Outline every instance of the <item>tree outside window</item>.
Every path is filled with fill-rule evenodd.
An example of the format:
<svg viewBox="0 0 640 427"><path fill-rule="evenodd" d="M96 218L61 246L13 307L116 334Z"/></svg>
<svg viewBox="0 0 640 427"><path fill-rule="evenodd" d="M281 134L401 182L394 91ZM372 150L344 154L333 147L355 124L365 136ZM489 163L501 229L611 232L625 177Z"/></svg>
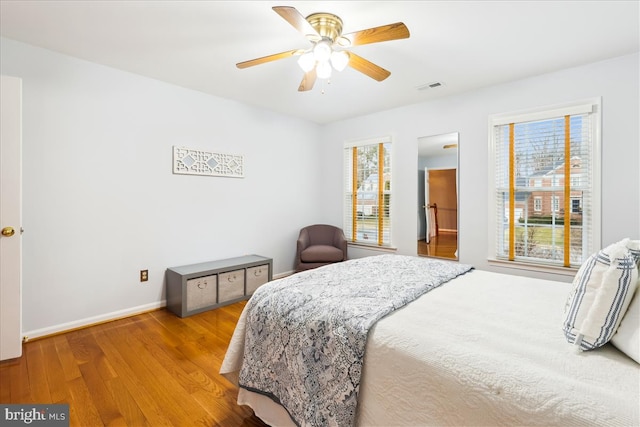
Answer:
<svg viewBox="0 0 640 427"><path fill-rule="evenodd" d="M492 255L497 259L537 264L578 267L599 242L598 215L599 187L595 178L599 169L595 161L598 133L594 131L599 123L599 102L537 111L530 114L500 115L491 117L493 132L491 143L494 159L492 179L498 207L497 212L505 212L504 217L496 219L491 228L496 237Z"/></svg>

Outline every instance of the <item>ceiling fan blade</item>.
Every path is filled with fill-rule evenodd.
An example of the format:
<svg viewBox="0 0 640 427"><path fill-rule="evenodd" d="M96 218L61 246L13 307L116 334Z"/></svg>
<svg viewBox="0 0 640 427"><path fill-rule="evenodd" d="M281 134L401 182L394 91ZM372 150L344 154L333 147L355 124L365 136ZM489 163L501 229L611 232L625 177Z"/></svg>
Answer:
<svg viewBox="0 0 640 427"><path fill-rule="evenodd" d="M308 91L312 89L316 80L317 76L315 68L310 71L306 73L305 74L302 80L298 89L298 91Z"/></svg>
<svg viewBox="0 0 640 427"><path fill-rule="evenodd" d="M382 81L386 79L391 73L387 70L357 55L352 52L349 52L350 59L348 65L358 71L378 81Z"/></svg>
<svg viewBox="0 0 640 427"><path fill-rule="evenodd" d="M341 38L345 38L349 40L351 46L356 46L380 42L406 38L410 36L408 28L401 22L395 23L368 29L346 34L343 34Z"/></svg>
<svg viewBox="0 0 640 427"><path fill-rule="evenodd" d="M306 19L298 10L293 7L283 6L277 6L272 8L272 9L282 17L301 33L306 36L309 35L320 36L317 32L310 24Z"/></svg>
<svg viewBox="0 0 640 427"><path fill-rule="evenodd" d="M292 50L262 57L242 62L236 64L237 68L242 69L261 64L273 61L290 57L302 53L300 52L304 52L299 49L295 49L297 50Z"/></svg>

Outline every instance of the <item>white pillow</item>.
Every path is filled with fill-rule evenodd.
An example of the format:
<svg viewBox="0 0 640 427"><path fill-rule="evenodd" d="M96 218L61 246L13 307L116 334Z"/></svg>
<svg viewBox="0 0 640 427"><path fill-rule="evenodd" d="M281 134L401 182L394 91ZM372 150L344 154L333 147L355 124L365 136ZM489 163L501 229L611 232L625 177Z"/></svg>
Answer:
<svg viewBox="0 0 640 427"><path fill-rule="evenodd" d="M572 289L565 305L563 328L567 341L578 346L583 350L590 350L601 346L608 342L616 331L629 305L638 282L638 270L635 259L630 253L626 245L630 239L626 239L609 246L590 256L582 265L575 276Z"/></svg>
<svg viewBox="0 0 640 427"><path fill-rule="evenodd" d="M640 364L640 291L636 290L635 294L629 306L627 311L622 320L615 335L612 337L611 342L614 346Z"/></svg>
<svg viewBox="0 0 640 427"><path fill-rule="evenodd" d="M619 326L617 331L611 339L611 343L621 351L640 364L640 280L638 286L629 306ZM629 240L626 245L632 257L635 257L636 263L640 266L640 240Z"/></svg>

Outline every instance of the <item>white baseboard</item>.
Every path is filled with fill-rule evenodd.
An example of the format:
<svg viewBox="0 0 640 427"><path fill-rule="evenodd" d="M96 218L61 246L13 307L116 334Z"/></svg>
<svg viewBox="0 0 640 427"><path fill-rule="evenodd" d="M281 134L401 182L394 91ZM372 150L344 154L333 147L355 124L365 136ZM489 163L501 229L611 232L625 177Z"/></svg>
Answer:
<svg viewBox="0 0 640 427"><path fill-rule="evenodd" d="M166 304L166 300L161 301L121 310L87 318L35 330L22 332L22 340L25 341L46 336L70 331L76 329L119 319L139 314L164 307Z"/></svg>
<svg viewBox="0 0 640 427"><path fill-rule="evenodd" d="M293 270L273 275L273 280L280 279L291 275L295 273L295 271Z"/></svg>
<svg viewBox="0 0 640 427"><path fill-rule="evenodd" d="M77 329L139 314L161 308L166 306L166 300L152 303L91 317L35 330L22 332L22 340L24 341L70 331ZM279 273L273 276L273 280L279 279L296 273L292 270L283 273Z"/></svg>

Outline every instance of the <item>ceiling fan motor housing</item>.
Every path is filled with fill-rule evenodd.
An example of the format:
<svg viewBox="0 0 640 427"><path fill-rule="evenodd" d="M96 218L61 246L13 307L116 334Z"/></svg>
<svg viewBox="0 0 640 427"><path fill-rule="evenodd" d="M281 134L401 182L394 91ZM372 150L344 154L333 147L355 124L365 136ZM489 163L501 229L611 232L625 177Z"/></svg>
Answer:
<svg viewBox="0 0 640 427"><path fill-rule="evenodd" d="M323 39L327 38L331 40L332 44L342 34L343 24L342 20L338 16L328 13L314 13L305 18L309 23Z"/></svg>

